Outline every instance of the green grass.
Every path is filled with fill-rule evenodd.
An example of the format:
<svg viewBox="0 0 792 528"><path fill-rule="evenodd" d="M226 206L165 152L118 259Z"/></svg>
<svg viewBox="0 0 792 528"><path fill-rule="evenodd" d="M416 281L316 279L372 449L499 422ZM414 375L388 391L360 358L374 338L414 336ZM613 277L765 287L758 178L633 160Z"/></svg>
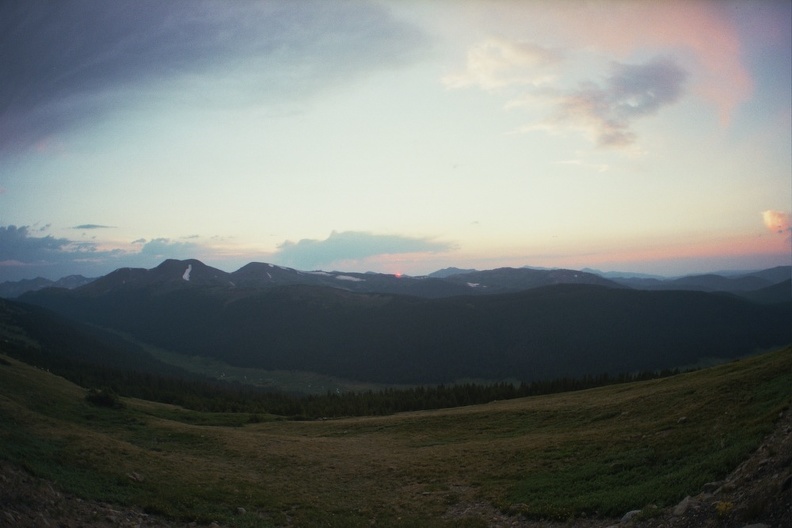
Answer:
<svg viewBox="0 0 792 528"><path fill-rule="evenodd" d="M220 522L233 526L278 526L290 521L301 526L418 526L483 526L481 518L454 519L444 516L451 506L475 502L490 503L502 511L534 517L567 519L585 515L615 516L653 504L664 507L698 491L705 482L721 479L756 448L780 411L789 405L792 382L792 347L779 351L665 379L453 409L400 414L394 416L306 422L284 421L275 416L197 412L140 400L121 398L123 408L98 407L85 401L85 390L57 377L6 357L0 364L0 456L83 497L143 507L147 511L183 521Z"/></svg>

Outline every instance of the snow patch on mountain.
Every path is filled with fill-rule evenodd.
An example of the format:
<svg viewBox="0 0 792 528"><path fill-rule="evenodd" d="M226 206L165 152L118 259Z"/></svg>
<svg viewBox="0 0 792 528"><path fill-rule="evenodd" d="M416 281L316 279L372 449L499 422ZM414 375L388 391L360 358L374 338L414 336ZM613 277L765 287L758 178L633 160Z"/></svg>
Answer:
<svg viewBox="0 0 792 528"><path fill-rule="evenodd" d="M345 275L339 275L335 277L338 280L342 280L346 281L359 282L365 281L366 280L361 278Z"/></svg>

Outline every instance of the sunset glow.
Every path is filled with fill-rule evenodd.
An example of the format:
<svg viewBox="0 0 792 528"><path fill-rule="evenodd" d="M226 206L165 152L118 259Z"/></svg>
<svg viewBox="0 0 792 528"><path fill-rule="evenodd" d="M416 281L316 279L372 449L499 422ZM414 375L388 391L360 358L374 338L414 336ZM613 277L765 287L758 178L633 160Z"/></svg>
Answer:
<svg viewBox="0 0 792 528"><path fill-rule="evenodd" d="M122 0L98 3L75 0L39 5L13 0L0 6L0 71L7 72L0 87L0 281L81 274L94 277L120 267L153 267L166 258L195 258L230 272L254 260L307 270L322 269L420 275L445 267L488 269L501 266L584 267L674 275L718 269L751 269L790 264L792 195L792 36L790 2L650 1L557 2L496 0L403 2L364 1L251 2Z"/></svg>

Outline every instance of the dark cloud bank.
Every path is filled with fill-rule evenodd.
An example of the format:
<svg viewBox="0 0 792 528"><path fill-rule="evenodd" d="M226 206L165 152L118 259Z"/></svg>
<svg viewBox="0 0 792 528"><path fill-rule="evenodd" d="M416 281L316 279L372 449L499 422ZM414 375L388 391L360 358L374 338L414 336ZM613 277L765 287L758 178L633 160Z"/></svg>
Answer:
<svg viewBox="0 0 792 528"><path fill-rule="evenodd" d="M34 278L39 276L54 280L70 275L80 274L89 277L101 276L121 267L153 268L166 259L180 259L197 258L232 272L252 260L271 262L303 270L324 269L334 263L360 260L379 255L444 252L455 249L455 245L426 238L419 238L396 235L381 235L364 232L334 232L325 240L303 239L297 242L284 241L275 253L251 258L243 263L237 259L225 261L199 242L161 238L136 240L131 243L139 248L135 251L103 250L94 242L81 242L50 236L40 236L28 226L0 226L0 282Z"/></svg>
<svg viewBox="0 0 792 528"><path fill-rule="evenodd" d="M109 1L79 0L47 1L7 0L0 3L0 152L27 148L50 135L127 105L144 105L171 82L182 82L180 104L192 96L206 98L205 78L234 80L224 85L230 90L242 90L251 99L274 91L280 96L302 97L362 71L405 60L423 38L417 30L395 20L382 5L362 2L325 2L317 0L294 2L229 2L217 0L119 0ZM207 102L194 100L196 109Z"/></svg>
<svg viewBox="0 0 792 528"><path fill-rule="evenodd" d="M159 238L149 241L139 240L140 248L139 252L130 252L119 250L101 250L95 242L74 241L66 238L57 238L50 235L40 236L28 226L0 226L0 282L34 278L39 276L54 280L70 275L83 275L89 277L101 276L120 267L154 267L166 258L192 258L200 255L201 248L196 245ZM76 226L84 230L86 226Z"/></svg>
<svg viewBox="0 0 792 528"><path fill-rule="evenodd" d="M94 269L95 259L110 260L118 256L118 252L97 252L95 244L74 242L68 239L49 236L34 236L29 226L4 226L0 226L0 282L7 280L17 280L41 276L52 279L74 274L83 274L88 270Z"/></svg>

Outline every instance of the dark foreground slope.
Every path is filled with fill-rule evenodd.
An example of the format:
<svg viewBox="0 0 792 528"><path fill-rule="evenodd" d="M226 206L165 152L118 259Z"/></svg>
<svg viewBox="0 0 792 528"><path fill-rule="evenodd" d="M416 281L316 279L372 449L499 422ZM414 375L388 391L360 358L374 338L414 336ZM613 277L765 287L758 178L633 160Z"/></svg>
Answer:
<svg viewBox="0 0 792 528"><path fill-rule="evenodd" d="M437 384L467 378L494 380L515 379L526 381L684 367L708 358L732 358L792 342L792 303L761 304L724 294L682 291L641 291L589 285L562 284L508 294L454 297L435 299L372 293L358 293L321 286L296 285L259 289L244 289L215 283L197 284L180 280L135 287L102 287L101 279L81 290L43 290L22 298L81 321L129 333L137 339L184 355L212 357L236 366L316 372L351 379L383 383Z"/></svg>
<svg viewBox="0 0 792 528"><path fill-rule="evenodd" d="M439 527L478 526L545 527L566 525L600 527L616 524L625 512L639 510L634 526L741 526L756 523L786 527L790 521L790 434L787 417L792 381L792 348L708 369L653 381L455 409L372 418L303 422L266 421L247 425L235 415L193 412L140 400L122 399L119 407L98 407L86 401L84 389L2 355L4 343L0 347L0 526L206 526L215 521L226 527L343 526Z"/></svg>
<svg viewBox="0 0 792 528"><path fill-rule="evenodd" d="M178 378L195 378L187 372L159 361L140 346L109 331L79 323L37 306L27 305L8 300L0 299L0 338L9 354L41 368L56 371L74 381L85 384L95 383L102 379L102 374L107 371L147 374L158 376L170 376Z"/></svg>

